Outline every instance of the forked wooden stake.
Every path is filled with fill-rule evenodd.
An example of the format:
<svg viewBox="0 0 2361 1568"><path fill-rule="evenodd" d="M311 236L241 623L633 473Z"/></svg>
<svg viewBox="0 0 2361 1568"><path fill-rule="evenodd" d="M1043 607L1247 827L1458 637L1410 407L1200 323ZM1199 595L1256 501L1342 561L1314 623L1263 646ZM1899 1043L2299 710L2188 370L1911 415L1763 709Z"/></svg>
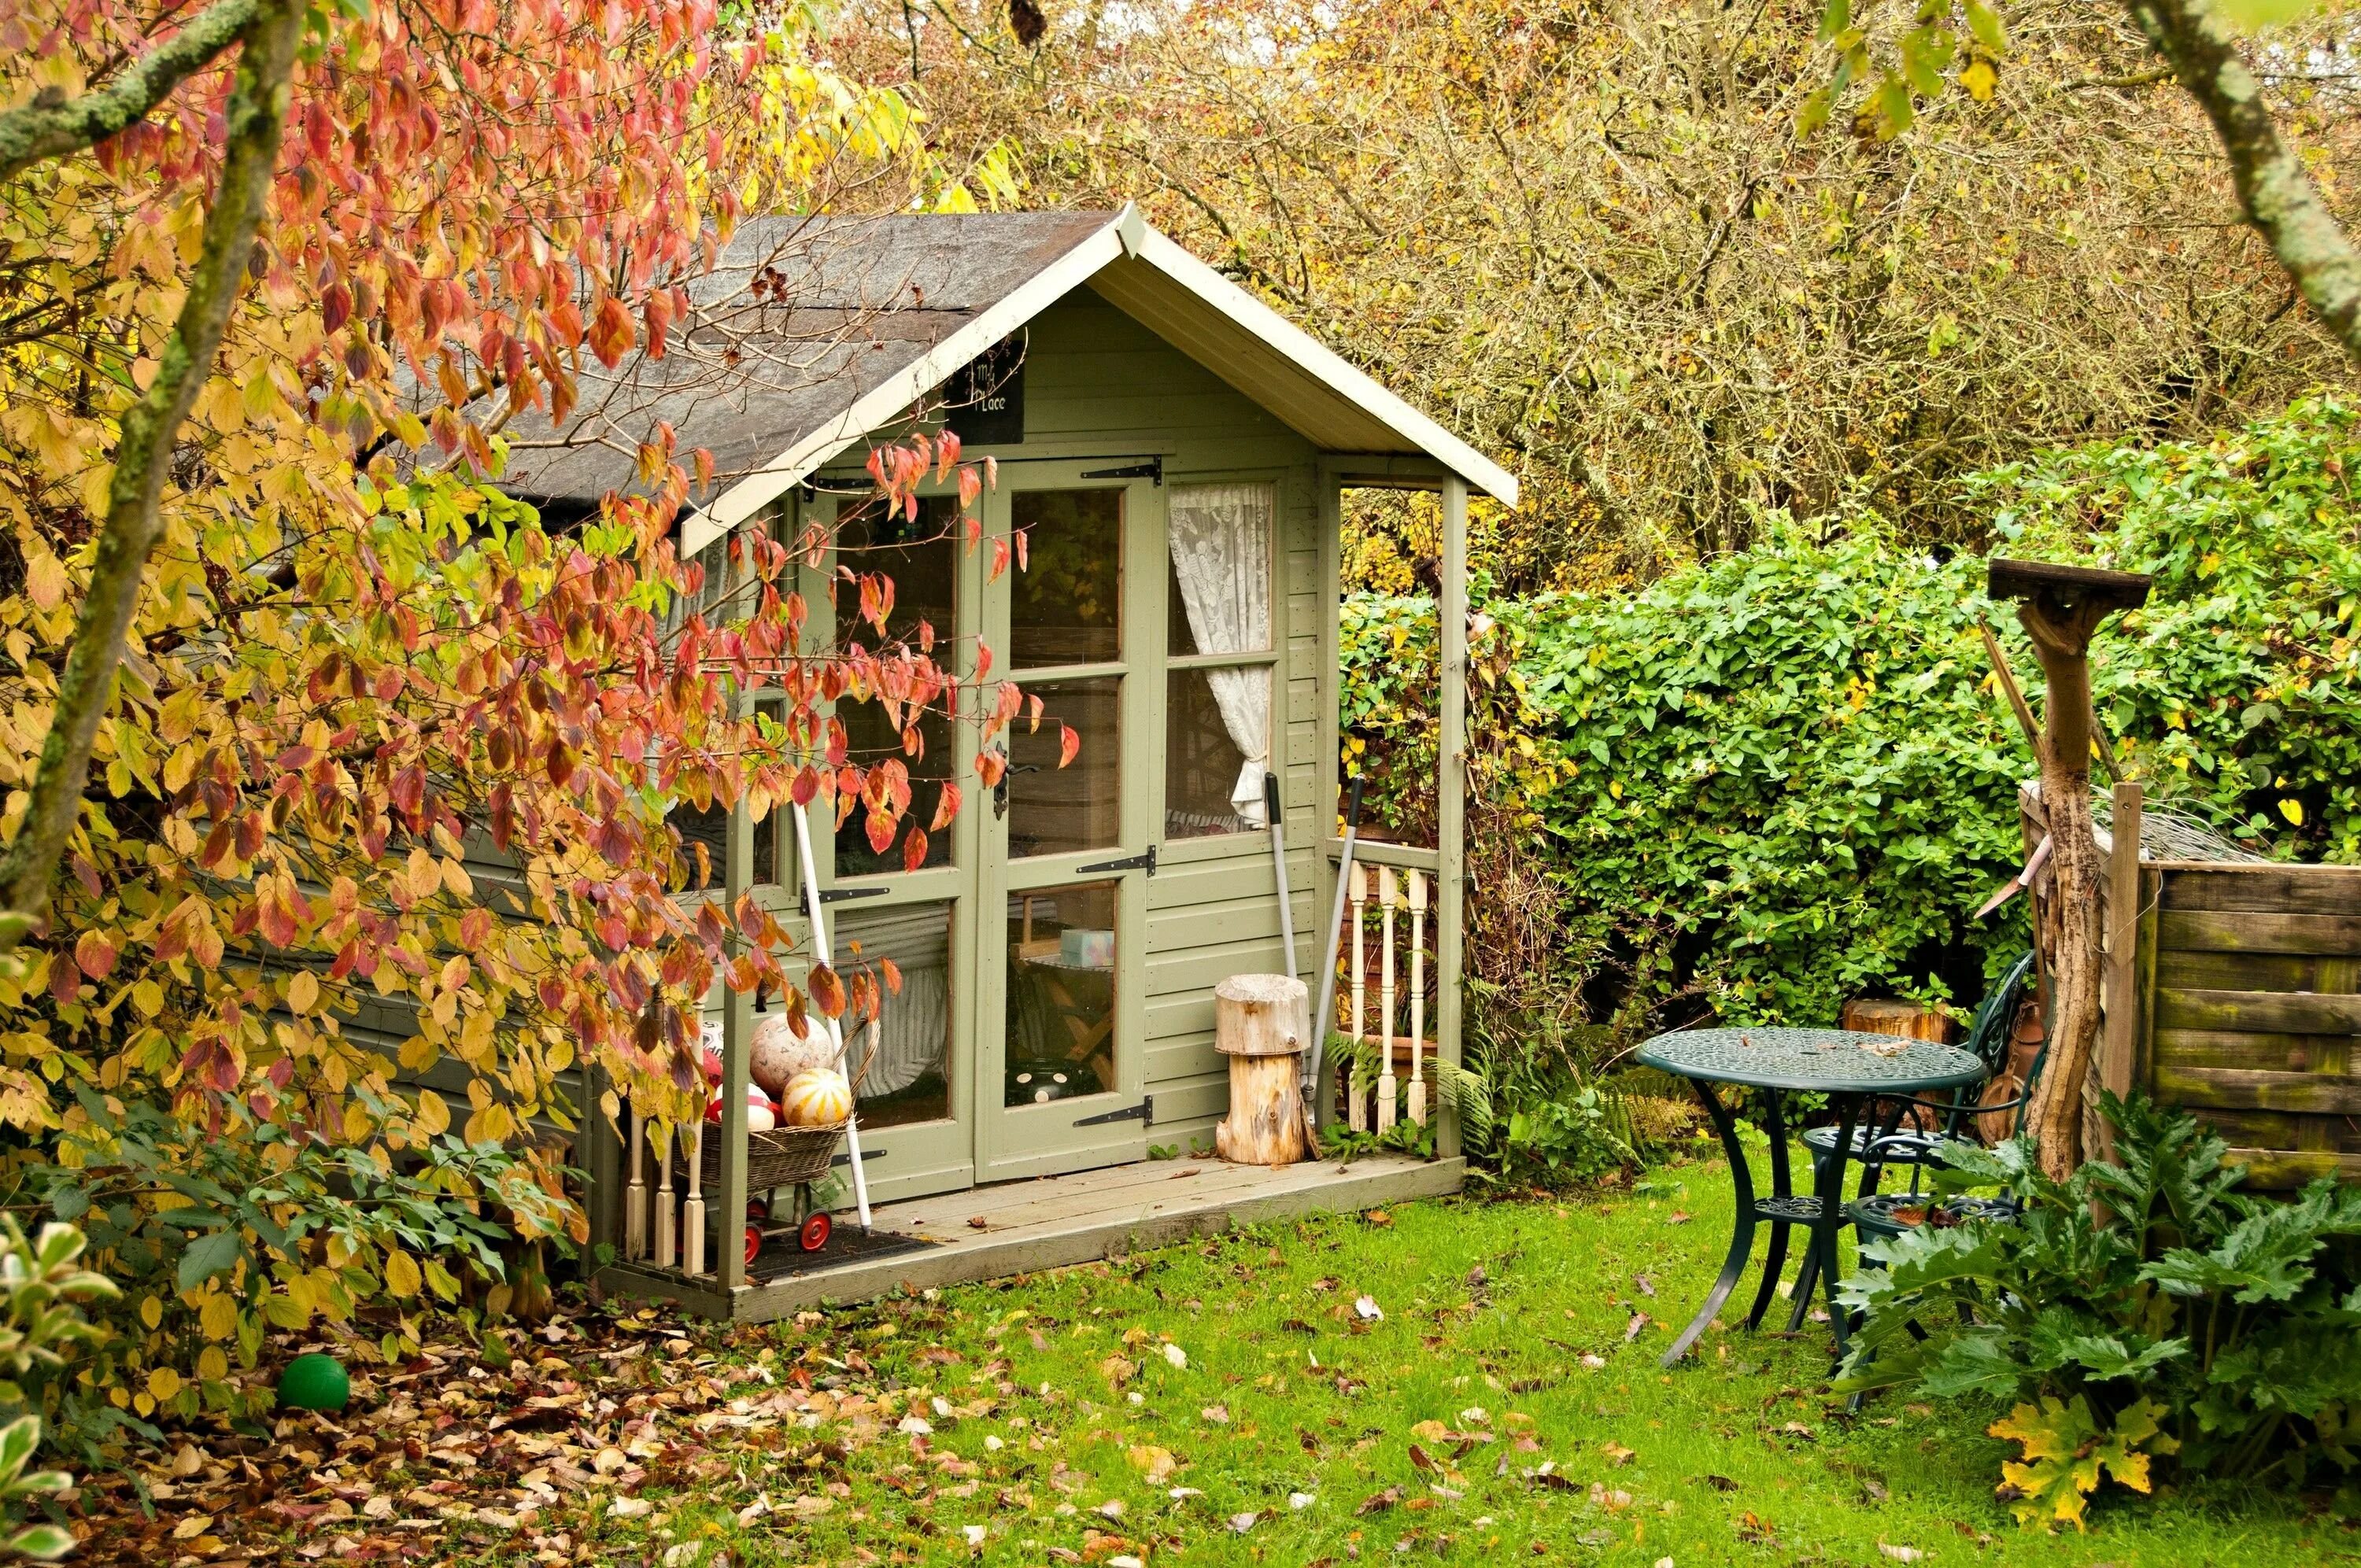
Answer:
<svg viewBox="0 0 2361 1568"><path fill-rule="evenodd" d="M637 1261L645 1257L649 1248L649 1190L644 1179L644 1118L635 1108L630 1114L630 1179L625 1198L623 1248L625 1259Z"/></svg>
<svg viewBox="0 0 2361 1568"><path fill-rule="evenodd" d="M671 1156L672 1128L660 1124L653 1142L661 1174L654 1198L653 1234L653 1260L658 1267L670 1268L675 1265L677 1258L676 1236L677 1214L675 1201Z"/></svg>
<svg viewBox="0 0 2361 1568"><path fill-rule="evenodd" d="M687 1161L687 1191L682 1217L682 1271L693 1278L706 1274L706 1208L701 1190L701 1158L704 1124L700 1120L690 1128Z"/></svg>
<svg viewBox="0 0 2361 1568"><path fill-rule="evenodd" d="M1423 938L1427 903L1427 884L1424 873L1414 869L1408 872L1409 934L1411 966L1409 1029L1411 1058L1411 1077L1409 1088L1408 1109L1411 1121L1423 1127L1428 1121L1427 1086L1424 1070Z"/></svg>
<svg viewBox="0 0 2361 1568"><path fill-rule="evenodd" d="M1367 887L1363 867L1353 866L1349 874L1349 904L1351 925L1350 1014L1348 1037L1356 1048L1346 1054L1345 1065L1350 1130L1358 1133L1369 1131L1366 1093L1355 1082L1359 1060L1358 1046L1368 1037L1366 1029L1366 953L1364 940Z"/></svg>
<svg viewBox="0 0 2361 1568"><path fill-rule="evenodd" d="M1376 1113L1376 1130L1381 1134L1390 1129L1398 1119L1397 1096L1399 1088L1393 1062L1396 997L1395 910L1399 901L1398 879L1391 866L1378 867L1381 976L1380 983L1381 1051Z"/></svg>

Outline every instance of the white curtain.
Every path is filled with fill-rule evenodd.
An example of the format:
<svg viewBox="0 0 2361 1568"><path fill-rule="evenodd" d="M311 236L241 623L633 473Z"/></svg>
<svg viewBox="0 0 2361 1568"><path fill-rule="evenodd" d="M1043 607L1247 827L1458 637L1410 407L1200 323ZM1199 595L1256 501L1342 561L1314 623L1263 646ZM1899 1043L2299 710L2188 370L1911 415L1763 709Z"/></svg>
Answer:
<svg viewBox="0 0 2361 1568"><path fill-rule="evenodd" d="M1175 485L1169 495L1170 554L1191 631L1201 654L1266 651L1271 642L1270 554L1274 499L1271 487L1262 484ZM1202 671L1231 740L1245 760L1231 798L1239 817L1254 829L1266 826L1262 782L1269 757L1270 680L1265 666Z"/></svg>

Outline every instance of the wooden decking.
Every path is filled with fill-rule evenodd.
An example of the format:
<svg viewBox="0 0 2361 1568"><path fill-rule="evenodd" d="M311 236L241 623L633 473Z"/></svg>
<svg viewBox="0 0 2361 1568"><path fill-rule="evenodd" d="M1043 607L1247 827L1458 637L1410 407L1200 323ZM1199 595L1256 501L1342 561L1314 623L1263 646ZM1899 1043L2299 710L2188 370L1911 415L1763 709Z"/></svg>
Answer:
<svg viewBox="0 0 2361 1568"><path fill-rule="evenodd" d="M1079 1174L1007 1183L885 1205L873 1212L875 1229L923 1236L938 1245L873 1259L858 1259L729 1291L627 1266L607 1266L598 1277L603 1289L675 1301L693 1311L745 1321L765 1321L817 1306L855 1302L905 1288L914 1290L1074 1265L1311 1212L1355 1210L1457 1191L1465 1176L1462 1159L1359 1158L1348 1165L1312 1161L1276 1170L1202 1159L1151 1161Z"/></svg>

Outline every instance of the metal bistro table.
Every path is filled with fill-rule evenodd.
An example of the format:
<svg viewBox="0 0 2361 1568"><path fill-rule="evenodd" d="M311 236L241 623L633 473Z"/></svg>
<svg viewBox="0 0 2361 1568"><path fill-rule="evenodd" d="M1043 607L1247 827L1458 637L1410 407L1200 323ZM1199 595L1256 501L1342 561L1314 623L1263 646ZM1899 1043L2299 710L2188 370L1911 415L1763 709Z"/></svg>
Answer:
<svg viewBox="0 0 2361 1568"><path fill-rule="evenodd" d="M1659 1036L1643 1044L1635 1058L1639 1063L1687 1080L1705 1106L1729 1157L1736 1190L1735 1229L1722 1270L1705 1303L1661 1361L1668 1367L1684 1356L1725 1303L1746 1268L1758 1219L1776 1225L1747 1327L1756 1328L1777 1288L1791 1226L1803 1225L1811 1234L1789 1332L1799 1327L1809 1307L1814 1273L1824 1280L1839 1356L1845 1348L1844 1313L1837 1307L1837 1238L1843 1221L1844 1159L1865 1104L1880 1096L1901 1097L1967 1085L1985 1077L1986 1066L1968 1051L1932 1042L1837 1029L1765 1027L1698 1030ZM1838 1117L1837 1158L1827 1163L1811 1195L1792 1190L1782 1095L1790 1092L1826 1093ZM1767 1091L1767 1126L1772 1150L1773 1195L1757 1200L1753 1176L1730 1113L1712 1091L1716 1082Z"/></svg>

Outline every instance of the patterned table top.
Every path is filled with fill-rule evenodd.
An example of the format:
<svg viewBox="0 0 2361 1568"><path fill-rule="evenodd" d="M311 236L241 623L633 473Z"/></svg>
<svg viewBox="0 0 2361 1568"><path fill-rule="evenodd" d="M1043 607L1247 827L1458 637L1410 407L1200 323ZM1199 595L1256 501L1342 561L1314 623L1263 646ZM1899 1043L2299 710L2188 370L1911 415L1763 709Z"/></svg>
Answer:
<svg viewBox="0 0 2361 1568"><path fill-rule="evenodd" d="M1644 1043L1635 1058L1639 1063L1686 1078L1787 1091L1904 1094L1965 1085L1985 1076L1985 1065L1969 1051L1932 1042L1839 1029L1757 1027L1684 1031L1657 1036Z"/></svg>

